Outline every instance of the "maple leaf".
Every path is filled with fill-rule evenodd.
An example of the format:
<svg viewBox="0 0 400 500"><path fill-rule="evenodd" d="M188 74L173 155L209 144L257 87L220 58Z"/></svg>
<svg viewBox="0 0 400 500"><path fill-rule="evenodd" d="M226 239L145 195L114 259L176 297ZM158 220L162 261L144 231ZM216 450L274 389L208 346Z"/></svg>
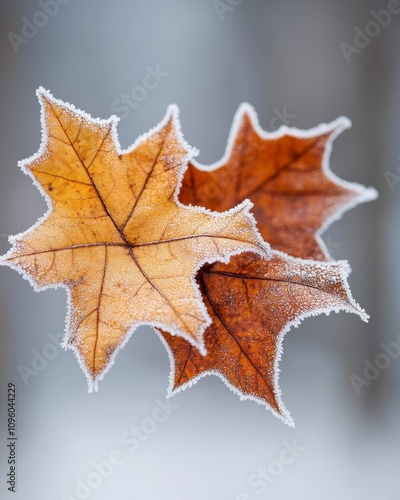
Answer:
<svg viewBox="0 0 400 500"><path fill-rule="evenodd" d="M253 212L256 218L258 227L265 241L269 242L272 248L283 251L293 256L317 260L324 260L330 258L328 250L320 237L321 233L347 210L362 202L375 199L377 194L374 189L341 180L330 170L329 161L333 140L345 129L352 125L347 118L341 117L328 124L322 124L307 131L282 126L275 132L266 132L261 129L254 109L246 102L239 107L234 119L226 152L221 160L209 167L191 161L185 174L179 200L186 205L198 205L219 211L227 210L245 199L250 199L254 204Z"/></svg>
<svg viewBox="0 0 400 500"><path fill-rule="evenodd" d="M192 163L185 175L179 198L183 203L204 205L215 210L224 210L244 197L252 199L259 229L274 249L272 259L268 261L251 253L236 256L227 264L214 264L203 269L198 277L204 300L213 319L205 334L206 355L204 356L182 339L174 338L162 330L159 334L170 355L171 368L169 396L192 385L206 375L218 375L240 398L256 400L292 426L293 422L281 399L278 376L284 335L304 318L317 314L344 311L356 313L366 322L369 318L351 296L347 282L350 269L347 262L327 263L318 261L327 259L329 255L319 235L320 231L352 205L376 197L375 190L339 180L329 170L328 161L332 140L349 123L343 118L306 132L284 127L276 133L267 133L260 130L254 111L247 105L241 105L235 119L227 151L223 159L211 167L204 167ZM303 259L293 257L275 249L281 250Z"/></svg>
<svg viewBox="0 0 400 500"><path fill-rule="evenodd" d="M295 258L274 249L270 261L250 253L234 256L229 264L214 264L203 269L199 274L198 279L209 313L214 321L207 329L204 336L207 353L203 355L182 338L174 337L161 330L159 335L170 355L171 368L169 397L190 386L206 375L217 375L237 394L243 399L251 399L265 406L289 425L294 424L282 401L278 378L283 338L292 326L298 326L303 318L319 314L344 311L358 314L366 322L369 317L352 298L347 283L349 268L347 262L319 262Z"/></svg>
<svg viewBox="0 0 400 500"><path fill-rule="evenodd" d="M127 150L121 152L116 133L117 117L106 120L96 119L55 98L42 88L37 92L41 106L43 141L38 153L20 164L23 170L30 175L46 198L49 208L47 214L26 232L11 238L12 248L2 259L2 263L20 271L38 291L50 287L65 286L71 306L67 318L65 346L74 350L87 376L90 390L97 388L97 382L112 363L118 350L139 325L146 324L161 327L172 334L181 336L201 350L203 345L202 333L211 322L195 280L196 273L202 265L218 260L227 262L232 255L250 250L266 255L269 247L263 242L254 225L254 220L249 211L252 205L247 201L225 213L214 213L203 208L184 207L177 199L176 192L188 160L194 153L181 138L176 106L170 107L164 120Z"/></svg>

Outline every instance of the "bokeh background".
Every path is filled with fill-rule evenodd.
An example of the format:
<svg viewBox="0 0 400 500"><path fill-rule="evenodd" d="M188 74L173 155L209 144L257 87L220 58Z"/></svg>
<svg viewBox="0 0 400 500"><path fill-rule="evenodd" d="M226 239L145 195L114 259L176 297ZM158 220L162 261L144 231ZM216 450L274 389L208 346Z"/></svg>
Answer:
<svg viewBox="0 0 400 500"><path fill-rule="evenodd" d="M348 258L353 270L350 281L354 296L372 316L368 326L352 315L341 314L308 319L285 337L280 380L284 400L297 425L291 429L254 402L242 402L215 377L209 377L170 400L175 406L168 418L153 429L133 452L120 440L132 426L147 425L158 400L165 401L170 362L164 348L151 328L142 328L135 333L100 386L100 392L88 395L85 378L72 353L49 347L49 335L63 331L67 297L62 289L37 293L15 272L5 267L0 271L1 477L1 498L44 500L91 498L98 500L171 499L214 500L262 499L281 500L295 499L398 500L400 496L399 474L400 458L400 358L391 360L390 365L358 395L350 380L352 374L363 377L364 364L382 352L381 344L395 341L399 334L399 293L400 169L400 13L395 16L346 61L340 43L354 44L355 26L364 32L373 14L388 7L389 1L303 0L261 1L163 0L65 0L53 17L15 51L9 39L9 32L21 35L24 18L43 22L38 1L14 0L0 5L0 152L0 252L5 253L9 247L7 236L27 229L47 210L43 198L17 167L17 161L35 153L40 143L39 107L34 90L40 85L93 115L105 118L115 111L115 101L141 83L150 66L166 73L160 83L119 124L119 140L125 148L162 118L169 103L178 103L186 141L200 149L199 162L212 163L222 156L234 111L243 100L255 105L263 128L275 129L283 122L305 129L347 114L354 126L336 140L331 160L332 170L345 179L375 186L381 192L378 201L356 207L326 231L324 238L334 258ZM18 390L18 482L16 495L6 490L6 383L14 380ZM114 451L120 451L122 464L98 484L93 463L103 462ZM17 367L31 367L35 351L50 353L54 357L24 383ZM275 465L285 444L295 441L302 449L290 465ZM270 483L253 485L259 468L276 471ZM87 492L77 491L79 480L98 485Z"/></svg>

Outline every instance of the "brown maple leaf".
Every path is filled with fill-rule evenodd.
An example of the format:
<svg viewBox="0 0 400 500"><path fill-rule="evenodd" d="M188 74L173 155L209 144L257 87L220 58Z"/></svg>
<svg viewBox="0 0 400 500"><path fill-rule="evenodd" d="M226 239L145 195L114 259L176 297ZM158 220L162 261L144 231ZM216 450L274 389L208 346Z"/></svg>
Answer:
<svg viewBox="0 0 400 500"><path fill-rule="evenodd" d="M169 352L171 365L169 397L190 386L206 375L218 375L228 387L244 399L251 399L265 406L290 425L294 424L282 401L278 378L283 338L292 326L297 326L303 318L323 313L346 311L358 314L366 322L369 317L352 298L347 283L349 268L346 261L331 263L293 258L283 252L272 250L272 259L267 260L249 252L233 257L229 264L214 264L203 269L199 274L198 279L206 305L213 322L207 329L204 336L207 353L204 355L182 338L174 337L160 330L160 337Z"/></svg>
<svg viewBox="0 0 400 500"><path fill-rule="evenodd" d="M213 319L205 334L206 355L204 356L182 339L174 338L161 330L160 337L170 354L171 368L169 396L193 384L206 375L216 374L235 392L245 399L252 399L264 405L288 424L293 426L293 421L282 403L278 379L283 337L292 325L297 326L303 318L317 314L344 311L358 313L365 321L369 318L352 298L347 283L349 268L347 262L325 263L316 261L328 258L326 249L319 237L320 231L352 205L376 197L376 192L356 184L347 183L335 177L329 170L328 161L332 140L348 124L345 118L306 132L283 127L275 134L262 132L257 123L254 111L247 105L242 105L235 119L228 148L223 160L211 167L202 167L192 163L187 171L179 197L183 203L204 205L215 210L224 210L244 197L250 197L254 203L254 210L261 233L275 248L308 260L295 258L274 249L270 262L251 253L236 256L226 265L214 264L205 268L197 275L204 300Z"/></svg>
<svg viewBox="0 0 400 500"><path fill-rule="evenodd" d="M261 129L254 109L246 103L240 106L235 116L226 151L222 159L211 166L204 166L192 161L185 174L179 200L186 205L204 206L212 210L223 211L233 207L245 199L250 199L254 204L253 212L256 218L258 227L265 241L269 242L272 248L283 251L293 256L317 260L325 260L330 257L327 249L320 237L321 233L347 210L362 202L375 199L377 194L374 189L341 180L330 170L329 161L333 141L342 131L350 126L350 121L343 116L328 124L322 124L307 131L282 126L275 132L266 132Z"/></svg>
<svg viewBox="0 0 400 500"><path fill-rule="evenodd" d="M266 255L268 248L255 229L253 217L249 213L251 202L243 203L226 213L214 213L203 208L184 207L177 199L176 191L188 160L193 154L181 137L176 107L170 107L164 121L125 151L121 151L116 134L117 119L113 117L108 120L95 119L67 104L53 98L49 92L39 88L38 95L42 110L43 142L37 154L20 163L23 170L31 176L48 201L49 211L38 223L26 232L10 239L14 247L2 258L2 263L22 272L37 290L60 286L67 288L70 301L65 346L74 349L88 378L90 389L94 387L113 361L118 350L137 326L145 324L161 327L172 334L181 336L201 350L203 345L202 333L211 322L195 280L196 273L201 266L218 260L227 262L232 255L250 250Z"/></svg>

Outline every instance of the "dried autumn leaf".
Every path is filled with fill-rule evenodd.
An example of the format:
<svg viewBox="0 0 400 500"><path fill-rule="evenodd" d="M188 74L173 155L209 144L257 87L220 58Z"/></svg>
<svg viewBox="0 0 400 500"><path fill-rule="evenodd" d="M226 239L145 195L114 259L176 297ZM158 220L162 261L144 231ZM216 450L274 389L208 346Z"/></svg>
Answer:
<svg viewBox="0 0 400 500"><path fill-rule="evenodd" d="M369 317L353 300L347 285L348 267L346 262L327 263L293 258L281 252L272 250L273 257L268 261L250 253L235 256L229 264L214 264L202 270L198 278L206 305L213 322L207 329L204 336L207 352L205 356L183 339L161 331L160 336L170 354L171 368L169 395L173 395L183 389L192 385L205 375L217 375L236 393L245 399L252 399L264 405L288 424L294 424L281 399L278 381L278 365L281 357L283 337L292 326L296 326L306 317L324 313L344 311L356 313L365 321Z"/></svg>
<svg viewBox="0 0 400 500"><path fill-rule="evenodd" d="M293 421L282 403L278 379L283 337L292 325L297 326L303 318L317 314L344 311L358 313L365 322L368 317L352 298L347 283L349 268L346 262L326 263L295 258L273 249L273 258L268 261L250 253L235 256L227 265L214 264L203 269L198 276L203 297L213 321L204 334L207 353L204 357L183 339L173 338L165 331L159 334L169 353L171 362L170 395L192 385L205 375L217 375L235 392L243 398L252 399L264 405L288 424L293 426ZM223 159L212 167L197 167L192 163L187 171L179 197L183 203L204 205L215 210L224 210L244 196L249 196L255 202L254 209L260 230L274 247L300 257L321 260L329 256L318 235L320 231L352 205L376 197L376 191L338 180L330 171L328 165L331 142L347 123L345 118L306 132L286 128L275 134L264 133L259 129L254 112L246 104L239 109L231 135L230 145Z"/></svg>
<svg viewBox="0 0 400 500"><path fill-rule="evenodd" d="M65 345L75 351L88 378L90 388L94 388L131 332L141 324L157 326L182 337L202 350L202 334L211 321L194 278L201 265L219 260L227 262L231 255L250 250L266 255L268 247L260 238L249 210L251 203L246 202L224 214L213 213L204 209L185 207L178 202L175 193L187 161L193 154L181 137L176 107L171 107L160 125L141 138L128 150L121 152L116 133L117 118L102 120L96 119L54 98L42 88L38 92L42 110L43 142L38 153L20 164L45 195L49 206L47 215L28 231L12 238L13 247L1 262L22 272L37 290L60 286L67 288L71 305L68 318Z"/></svg>
<svg viewBox="0 0 400 500"><path fill-rule="evenodd" d="M261 129L254 110L249 104L242 104L236 114L225 154L220 161L208 167L191 161L185 174L179 200L186 205L204 206L212 210L223 211L236 205L245 199L250 199L254 204L254 212L258 227L264 239L269 242L272 248L283 251L293 256L316 260L324 260L330 257L320 235L329 225L351 207L376 198L376 190L341 180L330 171L329 160L333 141L342 131L350 126L349 119L342 117L328 124L323 124L306 131L283 126L275 132L266 132Z"/></svg>

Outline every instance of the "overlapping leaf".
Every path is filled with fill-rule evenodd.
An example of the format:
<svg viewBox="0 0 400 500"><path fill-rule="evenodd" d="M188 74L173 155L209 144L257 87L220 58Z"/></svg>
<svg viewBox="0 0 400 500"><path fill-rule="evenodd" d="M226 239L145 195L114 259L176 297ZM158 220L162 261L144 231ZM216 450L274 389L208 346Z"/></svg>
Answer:
<svg viewBox="0 0 400 500"><path fill-rule="evenodd" d="M141 324L149 324L181 336L201 349L204 329L211 323L194 278L197 271L205 262L226 261L231 255L250 250L266 255L268 248L255 230L253 217L249 214L250 204L246 202L223 214L213 213L204 209L184 207L176 199L175 192L186 162L193 154L181 138L175 108L171 108L162 123L127 151L121 151L116 136L116 119L97 120L54 98L42 88L38 93L42 108L43 143L38 154L22 163L23 169L31 175L45 193L49 204L49 213L30 230L12 239L13 247L1 262L24 273L38 290L51 286L63 286L67 288L71 301L67 330L66 345L74 349L80 360L91 384L95 384L113 360L118 348L127 340L128 334Z"/></svg>
<svg viewBox="0 0 400 500"><path fill-rule="evenodd" d="M276 132L264 132L259 125L253 107L243 103L236 114L226 152L222 160L209 167L191 162L185 175L179 198L185 205L198 205L219 211L227 210L247 198L254 203L254 212L262 236L274 249L283 251L293 256L323 261L330 256L319 235L332 221L340 217L343 212L359 203L376 198L375 190L339 179L329 168L329 159L333 140L350 124L348 119L341 117L329 124L322 124L312 129L304 131L283 126Z"/></svg>
<svg viewBox="0 0 400 500"><path fill-rule="evenodd" d="M357 313L366 321L367 315L353 300L347 286L348 267L345 262L331 263L314 262L293 258L279 251L273 251L273 257L268 261L250 253L235 256L228 265L216 264L203 269L198 278L208 310L214 322L205 331L205 345L208 352L205 356L183 339L161 332L162 338L171 354L171 394L191 385L207 374L220 376L228 386L242 397L255 400L267 407L289 424L293 423L281 400L278 382L278 365L281 355L281 347L284 335L292 325L297 326L303 318L317 314L344 311Z"/></svg>
<svg viewBox="0 0 400 500"><path fill-rule="evenodd" d="M356 313L366 320L366 313L352 300L347 283L348 267L346 263L324 263L316 261L327 258L328 254L318 234L331 221L352 205L375 197L375 192L337 179L329 169L328 160L332 140L347 123L342 119L306 132L284 128L273 134L264 133L259 128L253 111L246 105L239 109L231 135L230 144L222 161L209 168L191 164L184 178L180 199L183 203L204 205L215 210L225 210L245 197L250 197L255 204L254 210L261 233L275 248L308 260L297 259L275 250L270 261L249 253L233 257L227 265L219 264L208 266L199 273L198 280L213 323L205 332L206 357L184 341L161 331L161 337L171 355L171 394L191 385L205 375L213 374L221 377L229 387L242 397L253 399L265 405L289 424L293 423L281 400L278 382L278 366L284 334L306 316L343 310Z"/></svg>

